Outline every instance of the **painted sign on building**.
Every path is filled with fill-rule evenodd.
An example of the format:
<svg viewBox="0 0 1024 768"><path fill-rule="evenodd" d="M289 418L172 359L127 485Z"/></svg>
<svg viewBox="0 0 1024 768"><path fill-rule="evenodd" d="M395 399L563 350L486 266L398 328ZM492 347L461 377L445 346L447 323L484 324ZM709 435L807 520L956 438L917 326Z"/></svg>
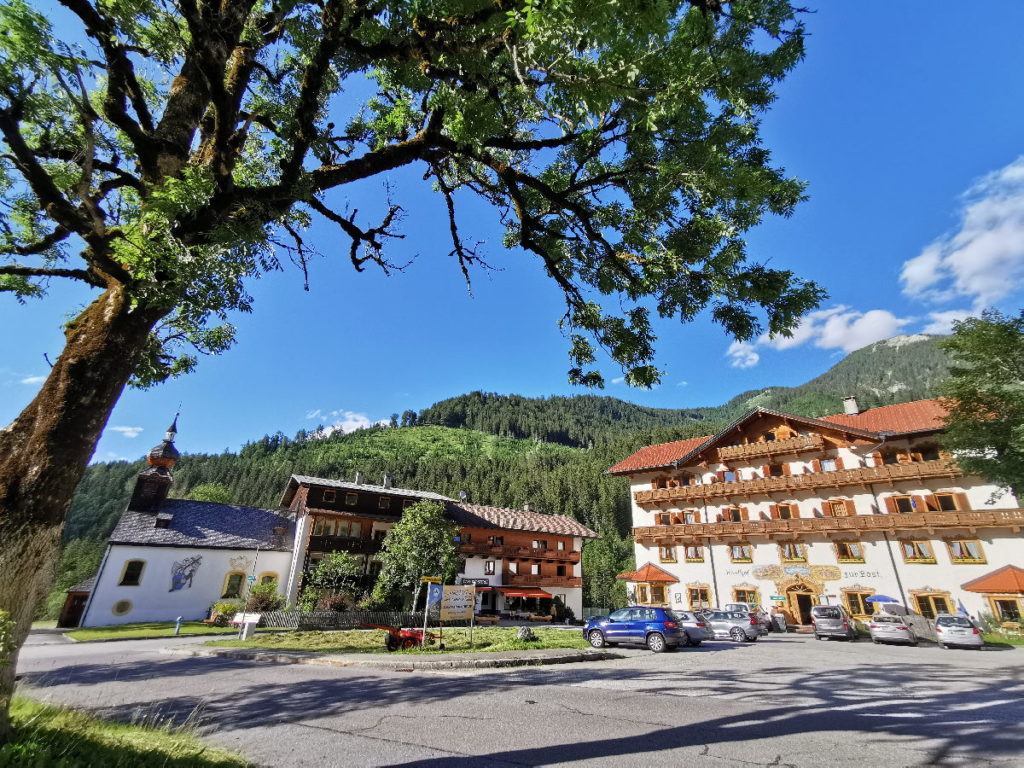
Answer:
<svg viewBox="0 0 1024 768"><path fill-rule="evenodd" d="M475 585L446 585L443 589L440 610L440 620L444 621L453 620L467 620L472 618L475 604Z"/></svg>

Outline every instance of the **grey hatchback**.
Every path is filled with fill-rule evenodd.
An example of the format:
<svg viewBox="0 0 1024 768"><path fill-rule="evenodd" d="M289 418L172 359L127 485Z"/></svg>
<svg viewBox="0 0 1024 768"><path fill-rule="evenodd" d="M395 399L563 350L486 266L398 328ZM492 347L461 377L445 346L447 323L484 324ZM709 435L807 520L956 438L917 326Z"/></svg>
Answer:
<svg viewBox="0 0 1024 768"><path fill-rule="evenodd" d="M813 605L810 612L816 639L821 640L827 637L838 637L853 641L857 639L856 630L850 617L842 606Z"/></svg>
<svg viewBox="0 0 1024 768"><path fill-rule="evenodd" d="M732 611L710 610L700 614L714 638L728 638L738 642L755 642L761 634L761 628L757 619L748 612L740 611Z"/></svg>

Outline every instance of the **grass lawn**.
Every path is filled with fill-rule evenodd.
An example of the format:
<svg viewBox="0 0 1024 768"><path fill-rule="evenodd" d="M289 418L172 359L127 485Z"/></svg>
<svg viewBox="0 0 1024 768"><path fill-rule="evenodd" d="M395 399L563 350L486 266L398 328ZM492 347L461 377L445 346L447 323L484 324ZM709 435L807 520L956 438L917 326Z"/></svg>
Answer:
<svg viewBox="0 0 1024 768"><path fill-rule="evenodd" d="M11 711L15 734L13 742L0 746L0 766L15 766L57 768L239 768L249 765L241 757L221 749L205 746L188 731L107 722L76 711L47 706L23 697L14 697Z"/></svg>
<svg viewBox="0 0 1024 768"><path fill-rule="evenodd" d="M986 633L983 636L986 643L997 645L1003 645L1024 646L1024 635L1017 635L998 633Z"/></svg>
<svg viewBox="0 0 1024 768"><path fill-rule="evenodd" d="M175 624L170 622L117 625L74 630L67 633L69 637L77 641L85 641L121 638L119 639L162 637L173 636ZM196 634L237 634L239 630L235 627L218 627L198 622L182 622L181 635Z"/></svg>
<svg viewBox="0 0 1024 768"><path fill-rule="evenodd" d="M584 639L581 631L562 630L549 628L533 628L539 641L526 643L516 639L516 628L487 627L474 629L474 645L470 648L468 628L448 628L444 630L445 651L441 651L437 644L419 649L395 652L402 654L433 654L451 652L483 651L488 652L550 648L586 648L590 646ZM222 647L245 647L305 651L329 654L362 653L384 653L385 630L349 630L326 632L313 631L284 633L257 637L247 641L231 640L208 641L206 645Z"/></svg>

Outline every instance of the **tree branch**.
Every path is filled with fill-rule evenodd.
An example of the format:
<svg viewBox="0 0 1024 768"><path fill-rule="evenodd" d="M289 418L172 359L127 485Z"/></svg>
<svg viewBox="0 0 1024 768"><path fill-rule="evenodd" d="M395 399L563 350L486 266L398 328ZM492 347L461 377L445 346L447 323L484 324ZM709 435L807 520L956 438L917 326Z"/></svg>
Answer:
<svg viewBox="0 0 1024 768"><path fill-rule="evenodd" d="M105 288L105 283L89 270L57 268L27 267L29 266L11 264L13 265L0 265L0 275L11 275L27 277L61 277L75 279L85 282L95 287Z"/></svg>

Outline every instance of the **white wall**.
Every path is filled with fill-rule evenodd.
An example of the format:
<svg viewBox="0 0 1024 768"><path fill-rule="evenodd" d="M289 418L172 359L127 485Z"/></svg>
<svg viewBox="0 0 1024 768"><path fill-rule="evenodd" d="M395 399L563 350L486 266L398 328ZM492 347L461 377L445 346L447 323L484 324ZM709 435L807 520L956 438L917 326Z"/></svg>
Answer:
<svg viewBox="0 0 1024 768"><path fill-rule="evenodd" d="M103 569L95 586L82 626L100 626L144 622L173 621L179 616L186 620L206 619L210 604L220 601L226 575L231 571L242 570L248 576L252 573L254 561L256 578L267 572L276 573L280 585L287 579L292 557L292 552L261 551L257 557L255 550L228 550L110 545ZM173 564L193 556L201 556L202 560L193 577L191 586L171 592ZM136 559L146 561L138 586L118 586L125 563ZM131 609L122 615L114 615L114 606L121 601L130 601Z"/></svg>

